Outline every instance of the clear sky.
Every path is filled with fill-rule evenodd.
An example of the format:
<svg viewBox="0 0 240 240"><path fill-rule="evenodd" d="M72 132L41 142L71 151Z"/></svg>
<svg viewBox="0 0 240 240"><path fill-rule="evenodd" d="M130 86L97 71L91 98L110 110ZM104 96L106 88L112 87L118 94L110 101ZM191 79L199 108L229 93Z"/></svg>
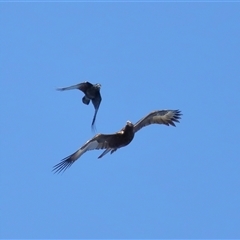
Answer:
<svg viewBox="0 0 240 240"><path fill-rule="evenodd" d="M103 238L240 238L240 29L240 3L234 3L106 3L0 3L1 36L0 41L1 62L0 67L1 115L0 119L1 183L1 197L0 238ZM63 174L56 175L51 172L53 165L76 150L92 137L91 124L94 110L92 105L83 105L81 99L83 94L76 90L59 92L54 89L83 82L102 83L101 93L103 98L96 121L97 133L113 133L121 129L128 120L136 122L153 110L170 109L180 109L183 114L181 121L174 127L152 125L139 131L130 145L99 160L100 150L88 151Z"/></svg>

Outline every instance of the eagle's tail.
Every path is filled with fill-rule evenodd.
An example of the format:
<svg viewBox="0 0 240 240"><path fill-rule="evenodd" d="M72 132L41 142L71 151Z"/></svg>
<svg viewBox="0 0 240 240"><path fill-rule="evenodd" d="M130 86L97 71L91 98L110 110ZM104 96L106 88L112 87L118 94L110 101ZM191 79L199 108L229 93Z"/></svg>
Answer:
<svg viewBox="0 0 240 240"><path fill-rule="evenodd" d="M101 158L113 149L109 148L105 150L98 158Z"/></svg>

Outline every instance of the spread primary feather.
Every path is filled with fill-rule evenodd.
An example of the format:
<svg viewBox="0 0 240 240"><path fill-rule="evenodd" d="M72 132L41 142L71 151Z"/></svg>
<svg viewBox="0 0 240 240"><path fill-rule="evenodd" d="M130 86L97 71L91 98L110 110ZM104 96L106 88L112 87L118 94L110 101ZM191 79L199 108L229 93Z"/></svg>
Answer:
<svg viewBox="0 0 240 240"><path fill-rule="evenodd" d="M101 158L109 152L111 152L111 154L120 148L128 145L133 139L136 132L142 128L147 126L151 124L163 124L168 126L170 125L175 126L175 122L179 122L180 116L183 114L178 110L158 110L150 113L141 119L135 124L133 124L129 121L127 121L126 125L119 131L113 134L99 134L95 135L92 139L88 140L81 148L71 155L65 158L59 163L53 167L53 171L58 173L64 171L68 168L78 159L86 152L89 150L100 149L105 149L105 151L97 158Z"/></svg>

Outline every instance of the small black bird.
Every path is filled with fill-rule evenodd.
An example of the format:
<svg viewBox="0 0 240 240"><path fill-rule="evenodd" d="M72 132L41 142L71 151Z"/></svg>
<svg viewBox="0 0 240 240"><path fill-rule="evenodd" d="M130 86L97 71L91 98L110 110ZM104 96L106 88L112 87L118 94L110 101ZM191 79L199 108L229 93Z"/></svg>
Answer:
<svg viewBox="0 0 240 240"><path fill-rule="evenodd" d="M87 105L88 105L90 101L91 99L95 109L95 113L92 122L92 130L94 127L94 125L97 113L102 99L101 96L100 92L101 84L97 83L98 84L92 84L89 82L84 82L72 86L61 88L57 88L57 90L62 91L67 90L78 89L82 91L85 95L82 99L82 102Z"/></svg>
<svg viewBox="0 0 240 240"><path fill-rule="evenodd" d="M98 158L102 157L109 152L111 152L111 154L120 148L126 146L133 140L135 133L144 127L153 124L163 124L168 126L170 125L175 126L174 122L179 122L180 116L183 114L178 110L158 110L150 113L146 116L141 119L135 124L134 124L129 121L127 121L126 125L119 131L113 134L99 134L95 135L92 139L88 140L81 148L71 155L65 158L60 162L53 167L53 170L55 173L64 171L68 168L79 158L86 152L90 150L99 149L106 149Z"/></svg>

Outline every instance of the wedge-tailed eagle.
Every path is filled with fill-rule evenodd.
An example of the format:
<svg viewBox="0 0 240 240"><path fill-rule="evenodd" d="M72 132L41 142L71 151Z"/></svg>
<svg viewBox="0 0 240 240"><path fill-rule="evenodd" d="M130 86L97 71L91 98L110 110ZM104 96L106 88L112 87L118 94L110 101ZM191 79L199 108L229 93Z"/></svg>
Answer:
<svg viewBox="0 0 240 240"><path fill-rule="evenodd" d="M181 117L181 111L177 110L158 110L152 112L138 121L135 125L129 121L127 121L126 125L119 131L113 134L99 134L95 135L92 139L88 140L81 148L71 155L65 158L59 163L54 166L53 170L55 173L64 171L68 168L79 158L88 150L101 149L106 149L98 158L102 157L109 152L111 152L111 154L118 149L127 145L133 140L134 134L142 128L149 125L154 124L164 124L168 126L170 125L175 126L174 122L178 122Z"/></svg>
<svg viewBox="0 0 240 240"><path fill-rule="evenodd" d="M82 99L82 102L87 105L90 103L90 99L91 100L95 109L94 117L93 118L92 123L92 127L93 129L96 118L97 113L102 99L101 96L100 92L101 84L97 83L98 84L93 84L89 82L84 82L72 86L61 88L57 88L57 90L62 91L67 90L78 89L80 90L85 94Z"/></svg>

